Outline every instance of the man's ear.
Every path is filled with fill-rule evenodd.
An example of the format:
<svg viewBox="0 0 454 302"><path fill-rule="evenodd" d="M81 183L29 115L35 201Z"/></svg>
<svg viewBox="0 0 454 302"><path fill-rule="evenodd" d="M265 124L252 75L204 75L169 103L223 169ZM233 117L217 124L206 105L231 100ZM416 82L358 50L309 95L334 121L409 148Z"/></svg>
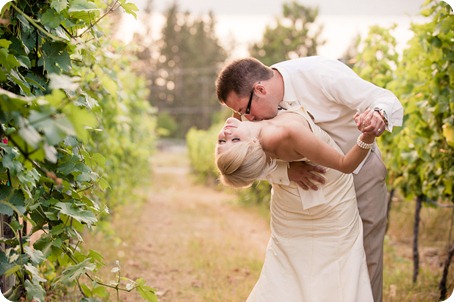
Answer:
<svg viewBox="0 0 454 302"><path fill-rule="evenodd" d="M255 85L254 89L254 93L255 93L260 96L261 95L265 95L267 92L266 87L261 83L263 82L259 82Z"/></svg>

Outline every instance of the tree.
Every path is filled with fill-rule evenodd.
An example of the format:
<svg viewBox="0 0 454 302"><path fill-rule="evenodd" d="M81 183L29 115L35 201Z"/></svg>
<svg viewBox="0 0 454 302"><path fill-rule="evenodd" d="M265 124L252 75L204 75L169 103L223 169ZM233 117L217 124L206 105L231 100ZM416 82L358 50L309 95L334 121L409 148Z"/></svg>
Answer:
<svg viewBox="0 0 454 302"><path fill-rule="evenodd" d="M159 56L156 69L153 74L152 81L151 103L158 108L160 112L167 112L178 124L176 137L183 137L192 126L202 129L206 129L211 125L213 113L220 110L221 106L216 101L214 82L218 71L218 67L226 58L226 54L215 35L215 27L216 21L214 15L210 12L206 18L199 17L195 18L188 12L180 13L177 5L175 2L166 12L166 23L162 30L162 37L160 41Z"/></svg>
<svg viewBox="0 0 454 302"><path fill-rule="evenodd" d="M324 27L320 25L316 25L315 21L318 15L318 8L314 8L306 7L297 3L296 0L288 3L283 3L283 15L282 19L276 18L276 25L272 26L267 26L264 33L261 41L252 45L249 50L250 54L267 65L288 59L313 55L317 55L317 47L326 43L319 38Z"/></svg>

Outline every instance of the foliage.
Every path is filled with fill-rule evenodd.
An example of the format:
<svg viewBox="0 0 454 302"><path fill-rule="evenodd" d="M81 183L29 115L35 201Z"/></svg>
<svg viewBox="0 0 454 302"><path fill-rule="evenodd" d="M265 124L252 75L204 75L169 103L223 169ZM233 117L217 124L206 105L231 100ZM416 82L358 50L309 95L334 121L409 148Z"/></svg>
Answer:
<svg viewBox="0 0 454 302"><path fill-rule="evenodd" d="M216 101L214 82L218 69L218 65L226 59L226 54L215 35L215 29L216 21L214 15L210 13L206 18L194 18L188 12L180 13L178 6L175 2L166 12L166 23L162 30L162 37L159 43L159 55L156 70L151 77L153 85L151 96L151 103L158 108L160 112L166 112L178 122L178 128L175 135L181 139L192 126L202 129L208 129L211 124L211 118L213 113L220 110L220 106Z"/></svg>
<svg viewBox="0 0 454 302"><path fill-rule="evenodd" d="M391 32L396 28L396 24L387 29L380 28L379 26L371 26L367 36L361 44L361 48L354 64L354 69L360 77L377 85L384 88L394 79L393 71L394 71L398 62L399 56L396 50L396 41Z"/></svg>
<svg viewBox="0 0 454 302"><path fill-rule="evenodd" d="M411 24L414 34L403 54L403 60L396 61L395 41L386 30L374 27L366 40L363 53L358 56L358 62L354 68L364 78L396 93L405 109L403 128L393 129L392 135L387 134L380 142L389 174L388 183L394 188L398 188L405 198L417 200L414 218L413 251L413 283L416 283L419 272L419 231L421 207L423 203L432 205L453 202L454 154L453 146L454 131L454 88L454 19L451 8L445 2L426 1L421 13L429 22L422 24ZM446 296L446 279L448 274L450 258L445 261L442 279L440 283L441 300ZM452 238L448 238L448 247L453 247ZM448 257L452 257L452 252L448 251Z"/></svg>
<svg viewBox="0 0 454 302"><path fill-rule="evenodd" d="M160 137L171 137L175 136L178 126L177 122L175 120L170 114L166 112L161 112L157 117L157 130Z"/></svg>
<svg viewBox="0 0 454 302"><path fill-rule="evenodd" d="M443 200L453 202L454 156L454 151L452 130L454 129L454 45L454 18L451 8L444 2L426 1L425 6L421 13L430 20L424 24L412 24L414 35L404 53L405 60L401 61L396 71L396 80L389 86L399 97L405 109L404 124L394 147L399 150L400 156L390 159L390 165L395 168L393 172L398 175L395 185L401 189L405 197L410 198L422 195L431 200L439 201Z"/></svg>
<svg viewBox="0 0 454 302"><path fill-rule="evenodd" d="M258 59L267 65L271 65L277 62L293 58L315 55L317 54L317 46L325 44L319 37L323 29L321 25L316 26L316 19L318 15L318 8L310 8L300 4L296 0L283 4L282 8L283 14L282 19L276 18L276 25L272 26L267 26L264 33L261 41L251 46L249 51L252 56Z"/></svg>
<svg viewBox="0 0 454 302"><path fill-rule="evenodd" d="M270 202L271 198L271 185L266 181L256 181L250 188L243 190L238 191L239 200L243 203L249 205L262 204L268 206Z"/></svg>
<svg viewBox="0 0 454 302"><path fill-rule="evenodd" d="M186 135L186 142L188 150L188 155L190 160L192 171L199 179L201 181L205 183L212 184L218 179L218 171L215 164L215 146L219 132L223 125L223 123L219 123L214 125L208 130L200 130L195 128L191 128Z"/></svg>
<svg viewBox="0 0 454 302"><path fill-rule="evenodd" d="M26 1L18 0L6 4L0 31L0 132L2 139L0 146L0 213L7 221L5 227L13 232L14 236L0 238L3 248L0 253L1 275L16 276L16 282L12 290L4 294L10 300L44 301L49 293L55 296L63 295L77 285L85 300L108 299L104 285L118 290L138 290L147 301L156 301L154 290L144 284L143 280L118 279L113 285L105 284L91 276L102 264L102 256L94 251L81 250L82 232L93 229L102 215L108 215L109 207L123 201L148 171L148 159L153 146L153 127L144 80L136 76L130 68L132 58L120 56L125 47L115 43L105 36L101 21L111 12L120 7L134 16L137 8L124 0L112 1L78 0Z"/></svg>
<svg viewBox="0 0 454 302"><path fill-rule="evenodd" d="M376 85L394 91L389 87L395 80L395 69L399 62L399 56L396 50L396 40L391 32L397 27L394 25L387 29L376 26L371 26L367 35L364 40L357 42L361 48L353 61L353 70L362 78ZM400 151L395 146L399 137L399 132L403 129L400 127L394 127L391 133L386 132L378 141L382 155L383 160L388 170L387 182L390 188L395 188L396 173L399 174L400 168L393 164L395 158L400 156Z"/></svg>

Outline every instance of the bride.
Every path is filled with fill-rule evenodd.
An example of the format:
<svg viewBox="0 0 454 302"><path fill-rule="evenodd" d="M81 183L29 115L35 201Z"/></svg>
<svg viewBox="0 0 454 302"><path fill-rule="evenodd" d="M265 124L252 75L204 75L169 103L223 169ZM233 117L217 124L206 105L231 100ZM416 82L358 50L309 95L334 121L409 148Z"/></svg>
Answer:
<svg viewBox="0 0 454 302"><path fill-rule="evenodd" d="M246 302L320 302L327 301L364 302L373 301L363 245L362 223L358 211L351 172L361 163L373 146L375 137L370 135L360 134L356 145L345 155L327 133L314 124L309 114L302 109L285 112L272 119L255 122L243 121L233 118L228 118L218 137L216 149L216 164L219 170L221 182L227 186L238 187L249 187L256 179L263 179L274 167L277 160L289 162L302 160L326 167L325 182L318 191L305 191L296 184L285 185L273 184L270 208L271 218L271 235L266 252L264 264L259 278ZM367 124L373 112L369 110L354 117L357 124Z"/></svg>

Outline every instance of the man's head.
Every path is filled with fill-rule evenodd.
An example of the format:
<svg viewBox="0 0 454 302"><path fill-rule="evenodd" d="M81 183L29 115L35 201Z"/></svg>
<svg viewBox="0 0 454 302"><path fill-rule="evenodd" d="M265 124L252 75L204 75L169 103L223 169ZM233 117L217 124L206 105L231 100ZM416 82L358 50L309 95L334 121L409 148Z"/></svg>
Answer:
<svg viewBox="0 0 454 302"><path fill-rule="evenodd" d="M235 112L246 117L248 120L256 120L269 119L276 116L278 106L282 98L282 92L277 89L279 83L274 71L253 57L236 60L224 67L218 76L216 83L216 90L217 96L220 102L230 108Z"/></svg>

